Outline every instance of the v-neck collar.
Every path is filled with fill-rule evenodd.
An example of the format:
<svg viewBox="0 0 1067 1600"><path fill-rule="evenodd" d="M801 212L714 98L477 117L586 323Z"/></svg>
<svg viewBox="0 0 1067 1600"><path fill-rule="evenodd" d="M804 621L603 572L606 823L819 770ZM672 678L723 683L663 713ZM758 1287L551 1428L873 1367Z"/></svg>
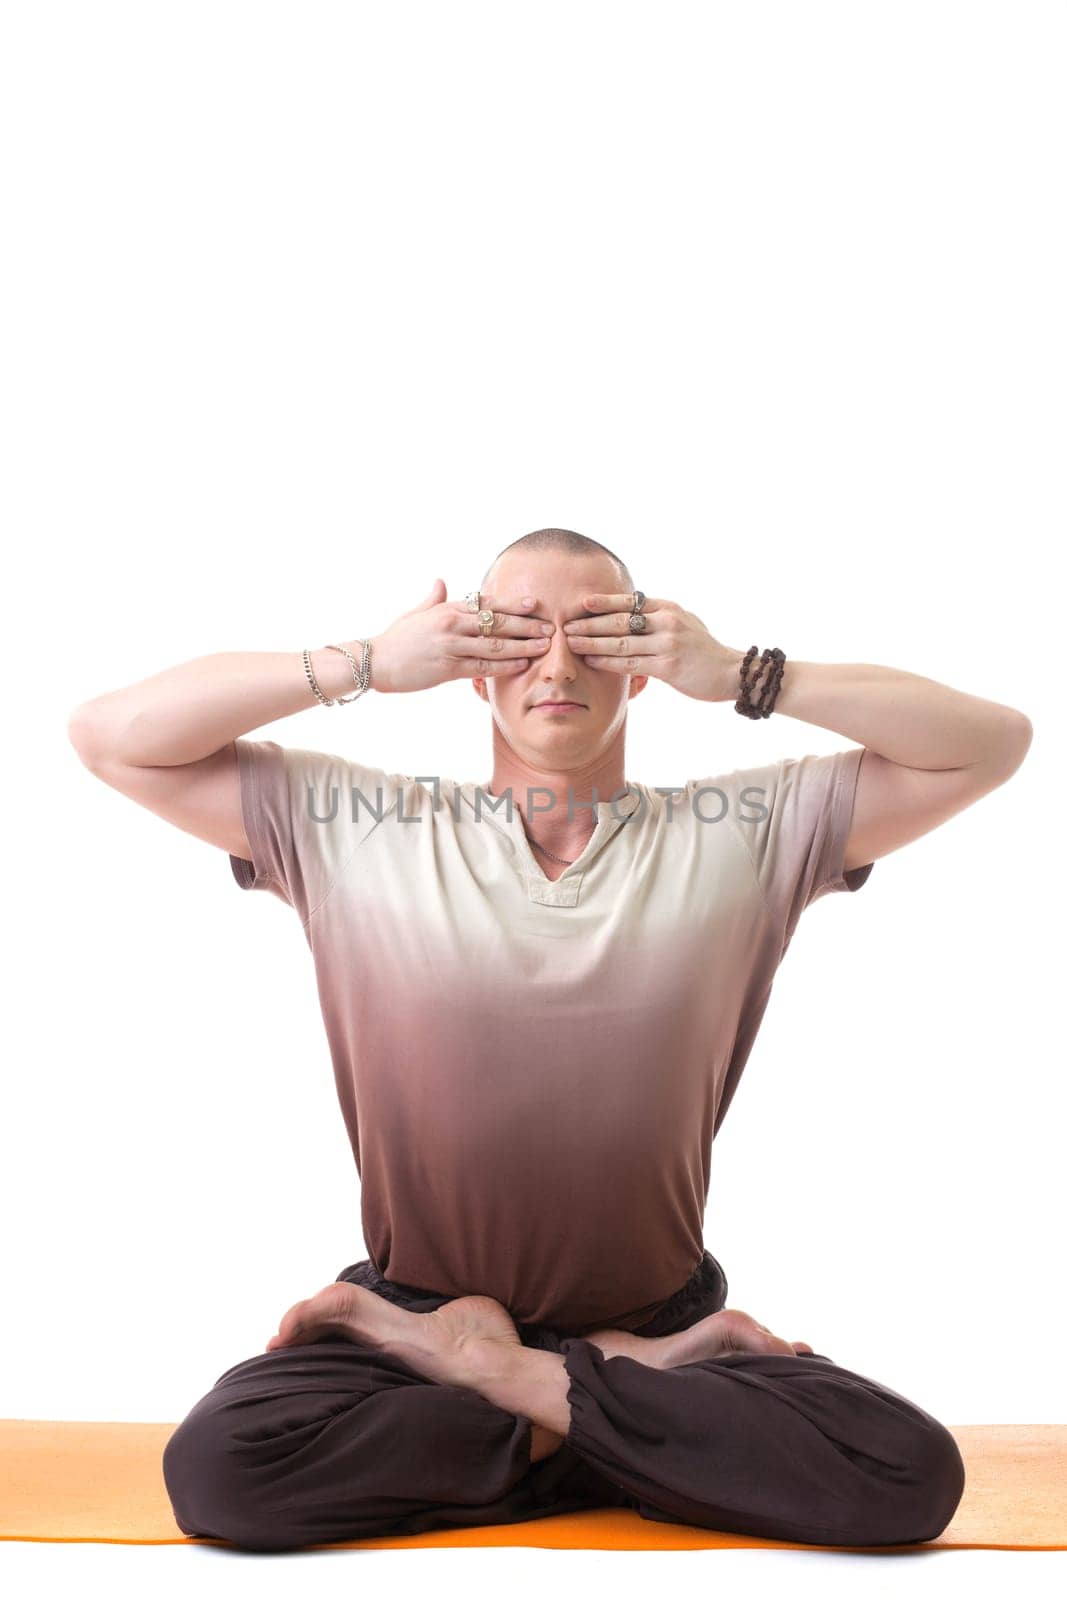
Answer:
<svg viewBox="0 0 1067 1600"><path fill-rule="evenodd" d="M557 879L550 879L544 872L527 837L520 812L513 795L509 818L506 796L494 796L487 785L467 781L458 786L471 814L493 826L510 841L516 853L516 865L523 874L529 898L542 905L575 906L584 872L607 841L640 806L642 797L638 786L628 782L624 793L617 798L598 801L596 805L596 825L580 854ZM494 802L501 802L499 810L490 809Z"/></svg>

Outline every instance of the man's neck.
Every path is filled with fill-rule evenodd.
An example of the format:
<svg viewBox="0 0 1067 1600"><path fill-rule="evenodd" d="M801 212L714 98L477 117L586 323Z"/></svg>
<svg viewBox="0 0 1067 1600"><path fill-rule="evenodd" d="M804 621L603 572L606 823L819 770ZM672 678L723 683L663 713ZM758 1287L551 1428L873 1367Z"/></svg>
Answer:
<svg viewBox="0 0 1067 1600"><path fill-rule="evenodd" d="M534 828L539 839L548 844L555 838L589 837L596 824L595 803L606 804L625 790L626 782L618 760L606 760L595 768L564 772L535 768L513 760L505 762L497 758L488 793L500 797L510 789L512 805Z"/></svg>

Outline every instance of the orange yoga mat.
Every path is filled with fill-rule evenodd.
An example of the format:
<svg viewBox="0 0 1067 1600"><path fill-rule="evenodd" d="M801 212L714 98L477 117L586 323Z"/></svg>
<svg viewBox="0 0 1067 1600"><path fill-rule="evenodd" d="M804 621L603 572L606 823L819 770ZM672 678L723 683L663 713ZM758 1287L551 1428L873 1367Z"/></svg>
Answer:
<svg viewBox="0 0 1067 1600"><path fill-rule="evenodd" d="M161 1471L161 1453L176 1424L15 1420L0 1420L0 1537L8 1540L153 1544L224 1544L228 1541L191 1539L181 1533L173 1518ZM951 1429L964 1459L967 1480L964 1495L951 1524L937 1540L914 1546L867 1547L894 1551L937 1548L1057 1550L1067 1549L1067 1425L967 1425ZM525 1522L345 1541L306 1548L397 1548L515 1546L576 1549L687 1550L703 1548L856 1549L861 1547L797 1544L644 1519L634 1510L607 1509L565 1513Z"/></svg>

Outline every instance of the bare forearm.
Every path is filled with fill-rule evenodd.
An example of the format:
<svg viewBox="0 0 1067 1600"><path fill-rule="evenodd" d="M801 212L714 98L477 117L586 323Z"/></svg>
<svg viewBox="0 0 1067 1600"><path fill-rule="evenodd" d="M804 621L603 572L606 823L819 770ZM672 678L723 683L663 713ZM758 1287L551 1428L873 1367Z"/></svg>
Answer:
<svg viewBox="0 0 1067 1600"><path fill-rule="evenodd" d="M934 770L1005 761L1025 751L1033 731L1025 713L1003 704L966 693L921 675L881 665L787 661L773 712L829 729L902 765ZM724 698L737 699L741 652L736 652Z"/></svg>
<svg viewBox="0 0 1067 1600"><path fill-rule="evenodd" d="M308 682L300 650L271 652L220 652L185 661L137 682L83 702L72 713L67 727L80 752L98 751L132 765L177 766L202 759L239 736L318 704ZM310 651L313 671L322 693L331 698L356 692L351 666L341 652L322 647ZM362 658L359 641L343 641L358 664Z"/></svg>

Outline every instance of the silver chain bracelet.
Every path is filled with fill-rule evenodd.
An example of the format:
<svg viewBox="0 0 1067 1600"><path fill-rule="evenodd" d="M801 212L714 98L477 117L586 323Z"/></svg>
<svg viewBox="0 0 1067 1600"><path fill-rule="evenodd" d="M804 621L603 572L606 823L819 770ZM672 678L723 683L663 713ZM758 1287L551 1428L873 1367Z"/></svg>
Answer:
<svg viewBox="0 0 1067 1600"><path fill-rule="evenodd" d="M344 654L352 669L357 692L346 697L329 698L323 694L316 680L312 669L309 649L303 649L302 656L305 671L310 687L320 703L326 706L350 703L360 697L371 685L371 639L358 640L361 647L362 660L358 667L353 655L342 645L331 644L324 647L337 650Z"/></svg>

